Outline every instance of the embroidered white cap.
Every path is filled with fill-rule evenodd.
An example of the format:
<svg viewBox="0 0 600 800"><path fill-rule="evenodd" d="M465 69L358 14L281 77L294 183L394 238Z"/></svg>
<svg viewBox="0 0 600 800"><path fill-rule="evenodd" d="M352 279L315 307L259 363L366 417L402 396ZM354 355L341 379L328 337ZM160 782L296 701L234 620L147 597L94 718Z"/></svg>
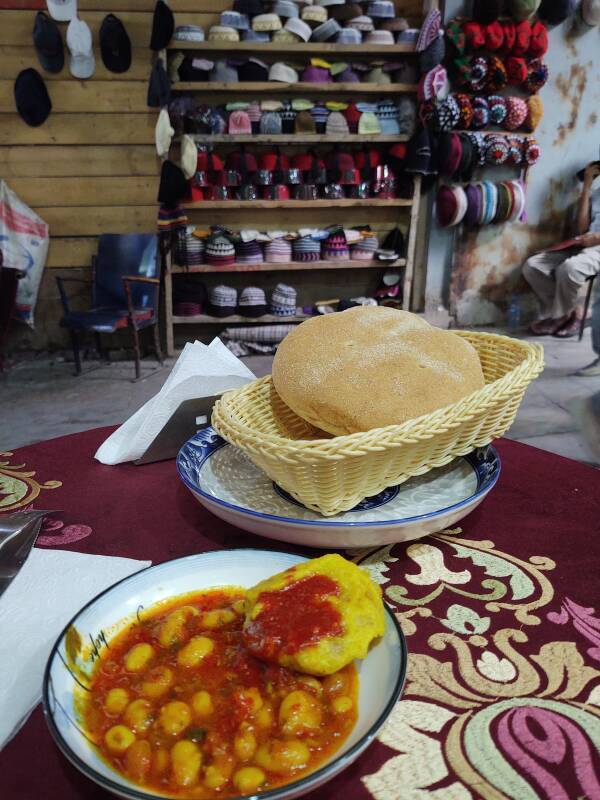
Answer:
<svg viewBox="0 0 600 800"><path fill-rule="evenodd" d="M85 79L89 78L94 74L95 68L95 58L93 53L92 36L89 26L82 20L73 16L68 26L66 36L66 42L70 52L70 62L69 66L71 74L78 79Z"/></svg>
<svg viewBox="0 0 600 800"><path fill-rule="evenodd" d="M75 17L77 13L77 0L47 0L47 7L51 17L58 21L69 21Z"/></svg>

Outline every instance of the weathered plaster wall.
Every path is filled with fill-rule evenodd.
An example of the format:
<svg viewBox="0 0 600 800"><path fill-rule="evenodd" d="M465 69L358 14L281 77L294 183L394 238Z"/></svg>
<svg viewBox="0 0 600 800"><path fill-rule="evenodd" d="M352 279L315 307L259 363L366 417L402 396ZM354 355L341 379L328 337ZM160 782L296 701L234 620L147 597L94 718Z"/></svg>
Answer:
<svg viewBox="0 0 600 800"><path fill-rule="evenodd" d="M574 174L588 161L599 158L600 136L600 28L588 29L582 34L570 20L550 31L547 59L551 77L541 93L544 107L544 117L535 134L542 148L542 158L529 172L527 188L527 222L448 232L437 229L433 218L427 273L426 308L431 311L440 305L447 306L459 325L475 325L501 323L505 318L507 297L515 290L523 294L523 311L533 311L534 305L526 286L520 278L520 265L528 255L546 245L563 237L566 232L571 209L577 197L579 186ZM486 178L496 180L515 176L515 170L505 172L493 167L485 171ZM447 19L461 12L458 4L447 4Z"/></svg>

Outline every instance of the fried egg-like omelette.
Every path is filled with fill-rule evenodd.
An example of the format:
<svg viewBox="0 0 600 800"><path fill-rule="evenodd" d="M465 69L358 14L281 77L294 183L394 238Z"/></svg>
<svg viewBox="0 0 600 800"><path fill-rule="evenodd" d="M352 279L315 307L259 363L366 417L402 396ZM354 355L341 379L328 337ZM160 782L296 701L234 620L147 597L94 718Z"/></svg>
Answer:
<svg viewBox="0 0 600 800"><path fill-rule="evenodd" d="M365 658L372 641L384 634L385 621L381 589L370 578L366 572L337 554L330 554L302 563L262 581L246 593L244 636L246 646L256 657L305 673L320 676L332 674L357 658Z"/></svg>

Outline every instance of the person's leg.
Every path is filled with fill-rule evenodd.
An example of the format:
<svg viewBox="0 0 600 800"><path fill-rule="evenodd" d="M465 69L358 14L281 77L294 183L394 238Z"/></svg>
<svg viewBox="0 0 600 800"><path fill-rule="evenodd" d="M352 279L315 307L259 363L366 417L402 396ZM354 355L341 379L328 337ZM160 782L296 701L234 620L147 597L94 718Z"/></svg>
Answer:
<svg viewBox="0 0 600 800"><path fill-rule="evenodd" d="M578 370L575 374L580 377L600 377L600 277L596 279L594 288L595 296L592 306L591 333L592 331L592 347L597 357L588 365Z"/></svg>
<svg viewBox="0 0 600 800"><path fill-rule="evenodd" d="M540 303L540 319L550 318L552 309L556 287L555 271L565 258L565 254L560 252L542 252L529 257L524 263L522 269L523 276L534 292Z"/></svg>
<svg viewBox="0 0 600 800"><path fill-rule="evenodd" d="M580 316L576 310L579 291L587 278L600 272L600 247L594 247L584 249L564 261L556 270L556 289L552 312L553 318L558 318L569 314L569 320L565 327L558 331L557 335L564 338L577 334Z"/></svg>

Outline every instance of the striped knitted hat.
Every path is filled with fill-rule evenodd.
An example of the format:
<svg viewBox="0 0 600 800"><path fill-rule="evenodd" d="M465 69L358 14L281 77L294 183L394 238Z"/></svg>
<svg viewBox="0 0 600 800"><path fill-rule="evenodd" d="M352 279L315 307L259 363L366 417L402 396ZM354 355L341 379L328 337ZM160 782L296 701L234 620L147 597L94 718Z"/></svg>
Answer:
<svg viewBox="0 0 600 800"><path fill-rule="evenodd" d="M209 299L208 308L209 314L219 317L225 317L235 313L237 302L237 291L231 287L223 285L219 285L209 290Z"/></svg>
<svg viewBox="0 0 600 800"><path fill-rule="evenodd" d="M349 248L342 230L340 233L336 232L328 237L323 246L323 256L325 260L349 259Z"/></svg>
<svg viewBox="0 0 600 800"><path fill-rule="evenodd" d="M250 286L243 289L240 295L238 309L239 313L244 316L251 317L258 317L267 313L268 307L265 294L262 288Z"/></svg>
<svg viewBox="0 0 600 800"><path fill-rule="evenodd" d="M373 260L378 246L378 238L374 235L367 235L369 236L362 237L360 241L353 245L351 251L351 260Z"/></svg>
<svg viewBox="0 0 600 800"><path fill-rule="evenodd" d="M277 238L265 244L265 262L270 263L286 263L291 261L292 247L291 243L287 239L281 238Z"/></svg>
<svg viewBox="0 0 600 800"><path fill-rule="evenodd" d="M321 243L309 235L307 236L303 236L293 241L292 250L293 248L293 261L305 262L316 261L320 260L321 254Z"/></svg>
<svg viewBox="0 0 600 800"><path fill-rule="evenodd" d="M296 312L297 294L296 290L292 287L283 283L278 283L273 292L271 298L271 311L274 315L281 316L294 316Z"/></svg>
<svg viewBox="0 0 600 800"><path fill-rule="evenodd" d="M245 242L241 240L235 245L236 255L236 259L238 263L256 264L263 263L263 255L261 247L258 241L254 240Z"/></svg>

